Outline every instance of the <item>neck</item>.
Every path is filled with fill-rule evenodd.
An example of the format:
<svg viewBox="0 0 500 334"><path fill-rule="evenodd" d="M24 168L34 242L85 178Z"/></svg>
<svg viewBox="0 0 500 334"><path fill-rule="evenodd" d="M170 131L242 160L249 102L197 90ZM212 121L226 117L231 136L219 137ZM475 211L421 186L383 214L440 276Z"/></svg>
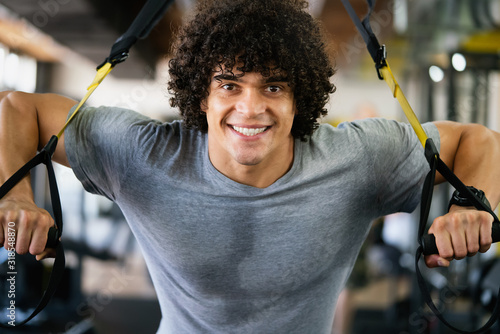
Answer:
<svg viewBox="0 0 500 334"><path fill-rule="evenodd" d="M241 166L237 169L231 168L233 173L225 173L221 171L222 173L234 181L239 183L258 188L265 188L271 185L289 171L293 163L293 155L289 162L284 166L267 167L257 166Z"/></svg>
<svg viewBox="0 0 500 334"><path fill-rule="evenodd" d="M221 173L232 180L239 183L258 188L265 188L271 185L288 172L293 165L294 155L294 145L293 140L287 150L277 154L270 160L266 160L254 165L247 165L241 164L233 160L218 159L218 157L209 153L210 160L214 167Z"/></svg>

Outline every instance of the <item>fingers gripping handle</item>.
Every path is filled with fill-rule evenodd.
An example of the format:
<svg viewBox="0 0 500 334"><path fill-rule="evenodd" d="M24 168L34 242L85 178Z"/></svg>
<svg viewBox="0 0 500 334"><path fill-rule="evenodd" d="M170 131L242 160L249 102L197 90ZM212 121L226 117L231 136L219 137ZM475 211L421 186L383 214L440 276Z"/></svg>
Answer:
<svg viewBox="0 0 500 334"><path fill-rule="evenodd" d="M426 146L426 156L431 165L432 172L428 173L434 175L436 168L456 190L450 201L448 211L453 204L461 206L473 206L478 210L487 212L491 214L494 220L492 226L492 243L500 242L500 222L497 216L492 210L491 206L484 193L484 192L473 187L464 185L458 178L442 161L439 157L433 143L429 142ZM421 230L419 230L420 243L423 255L439 254L434 234L424 234L423 228L428 217L428 207L425 216L425 220L420 222ZM425 188L422 196L424 199ZM435 161L436 165L431 164ZM427 197L431 199L432 195ZM435 159L432 158L434 155Z"/></svg>
<svg viewBox="0 0 500 334"><path fill-rule="evenodd" d="M423 248L423 255L439 254L436 243L434 234L428 234L423 236L422 237L421 244ZM492 237L493 243L498 242L500 241L500 223L496 219L492 226Z"/></svg>

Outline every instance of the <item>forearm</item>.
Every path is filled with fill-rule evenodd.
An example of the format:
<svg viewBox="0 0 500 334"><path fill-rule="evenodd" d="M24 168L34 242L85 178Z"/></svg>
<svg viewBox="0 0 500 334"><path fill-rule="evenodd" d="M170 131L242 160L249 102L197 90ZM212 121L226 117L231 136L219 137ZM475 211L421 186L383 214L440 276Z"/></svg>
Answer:
<svg viewBox="0 0 500 334"><path fill-rule="evenodd" d="M500 134L488 129L484 126L472 124L462 124L444 121L435 123L439 130L441 142L440 157L466 186L473 186L484 191L492 207L496 207L500 200L500 171L498 167L500 163ZM460 259L478 252L486 252L491 246L491 233L493 217L484 211L473 210L469 207L452 206L447 214L436 218L429 230L435 237L439 255L427 256L426 263L429 267L448 266L451 259ZM439 174L435 180L441 183L444 179Z"/></svg>
<svg viewBox="0 0 500 334"><path fill-rule="evenodd" d="M22 100L22 93L8 92L2 92L0 95L0 181L2 184L23 165L36 154L39 143L39 134L36 107ZM9 192L9 196L28 198L32 198L31 187L29 177L26 177L15 187Z"/></svg>
<svg viewBox="0 0 500 334"><path fill-rule="evenodd" d="M0 92L0 180L2 184L22 166L37 154L37 150L42 148L53 134L57 133L64 123L69 110L74 103L73 100L54 94L32 94L17 92ZM47 211L37 207L34 202L29 177L24 177L0 202L0 245L4 243L7 230L13 225L16 230L16 250L20 255L28 252L39 257L43 257L49 228L53 226L53 219ZM54 161L67 164L63 138L60 139L53 157Z"/></svg>

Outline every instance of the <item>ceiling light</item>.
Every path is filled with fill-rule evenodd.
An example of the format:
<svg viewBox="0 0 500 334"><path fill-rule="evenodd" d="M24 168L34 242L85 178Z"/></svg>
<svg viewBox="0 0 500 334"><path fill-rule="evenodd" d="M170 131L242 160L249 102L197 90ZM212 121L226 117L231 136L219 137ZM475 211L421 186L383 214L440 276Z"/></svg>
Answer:
<svg viewBox="0 0 500 334"><path fill-rule="evenodd" d="M465 70L466 66L466 61L465 57L462 54L458 53L454 53L452 57L452 65L455 70L460 72Z"/></svg>
<svg viewBox="0 0 500 334"><path fill-rule="evenodd" d="M437 82L435 83L442 81L444 77L444 72L440 67L433 65L429 67L429 75L432 81Z"/></svg>

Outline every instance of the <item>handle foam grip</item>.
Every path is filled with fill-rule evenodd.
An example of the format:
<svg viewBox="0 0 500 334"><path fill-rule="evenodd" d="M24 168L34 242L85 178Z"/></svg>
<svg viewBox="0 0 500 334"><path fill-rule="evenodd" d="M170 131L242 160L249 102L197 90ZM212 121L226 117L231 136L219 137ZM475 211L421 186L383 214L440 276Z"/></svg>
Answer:
<svg viewBox="0 0 500 334"><path fill-rule="evenodd" d="M421 242L422 240L423 253L424 255L439 254L436 244L435 237L433 234L428 234L423 236ZM498 242L500 241L500 224L498 223L493 223L492 228L492 237L493 243Z"/></svg>
<svg viewBox="0 0 500 334"><path fill-rule="evenodd" d="M46 248L55 248L58 244L60 242L59 238L59 234L57 229L54 227L52 227L49 229L47 242L46 244Z"/></svg>

